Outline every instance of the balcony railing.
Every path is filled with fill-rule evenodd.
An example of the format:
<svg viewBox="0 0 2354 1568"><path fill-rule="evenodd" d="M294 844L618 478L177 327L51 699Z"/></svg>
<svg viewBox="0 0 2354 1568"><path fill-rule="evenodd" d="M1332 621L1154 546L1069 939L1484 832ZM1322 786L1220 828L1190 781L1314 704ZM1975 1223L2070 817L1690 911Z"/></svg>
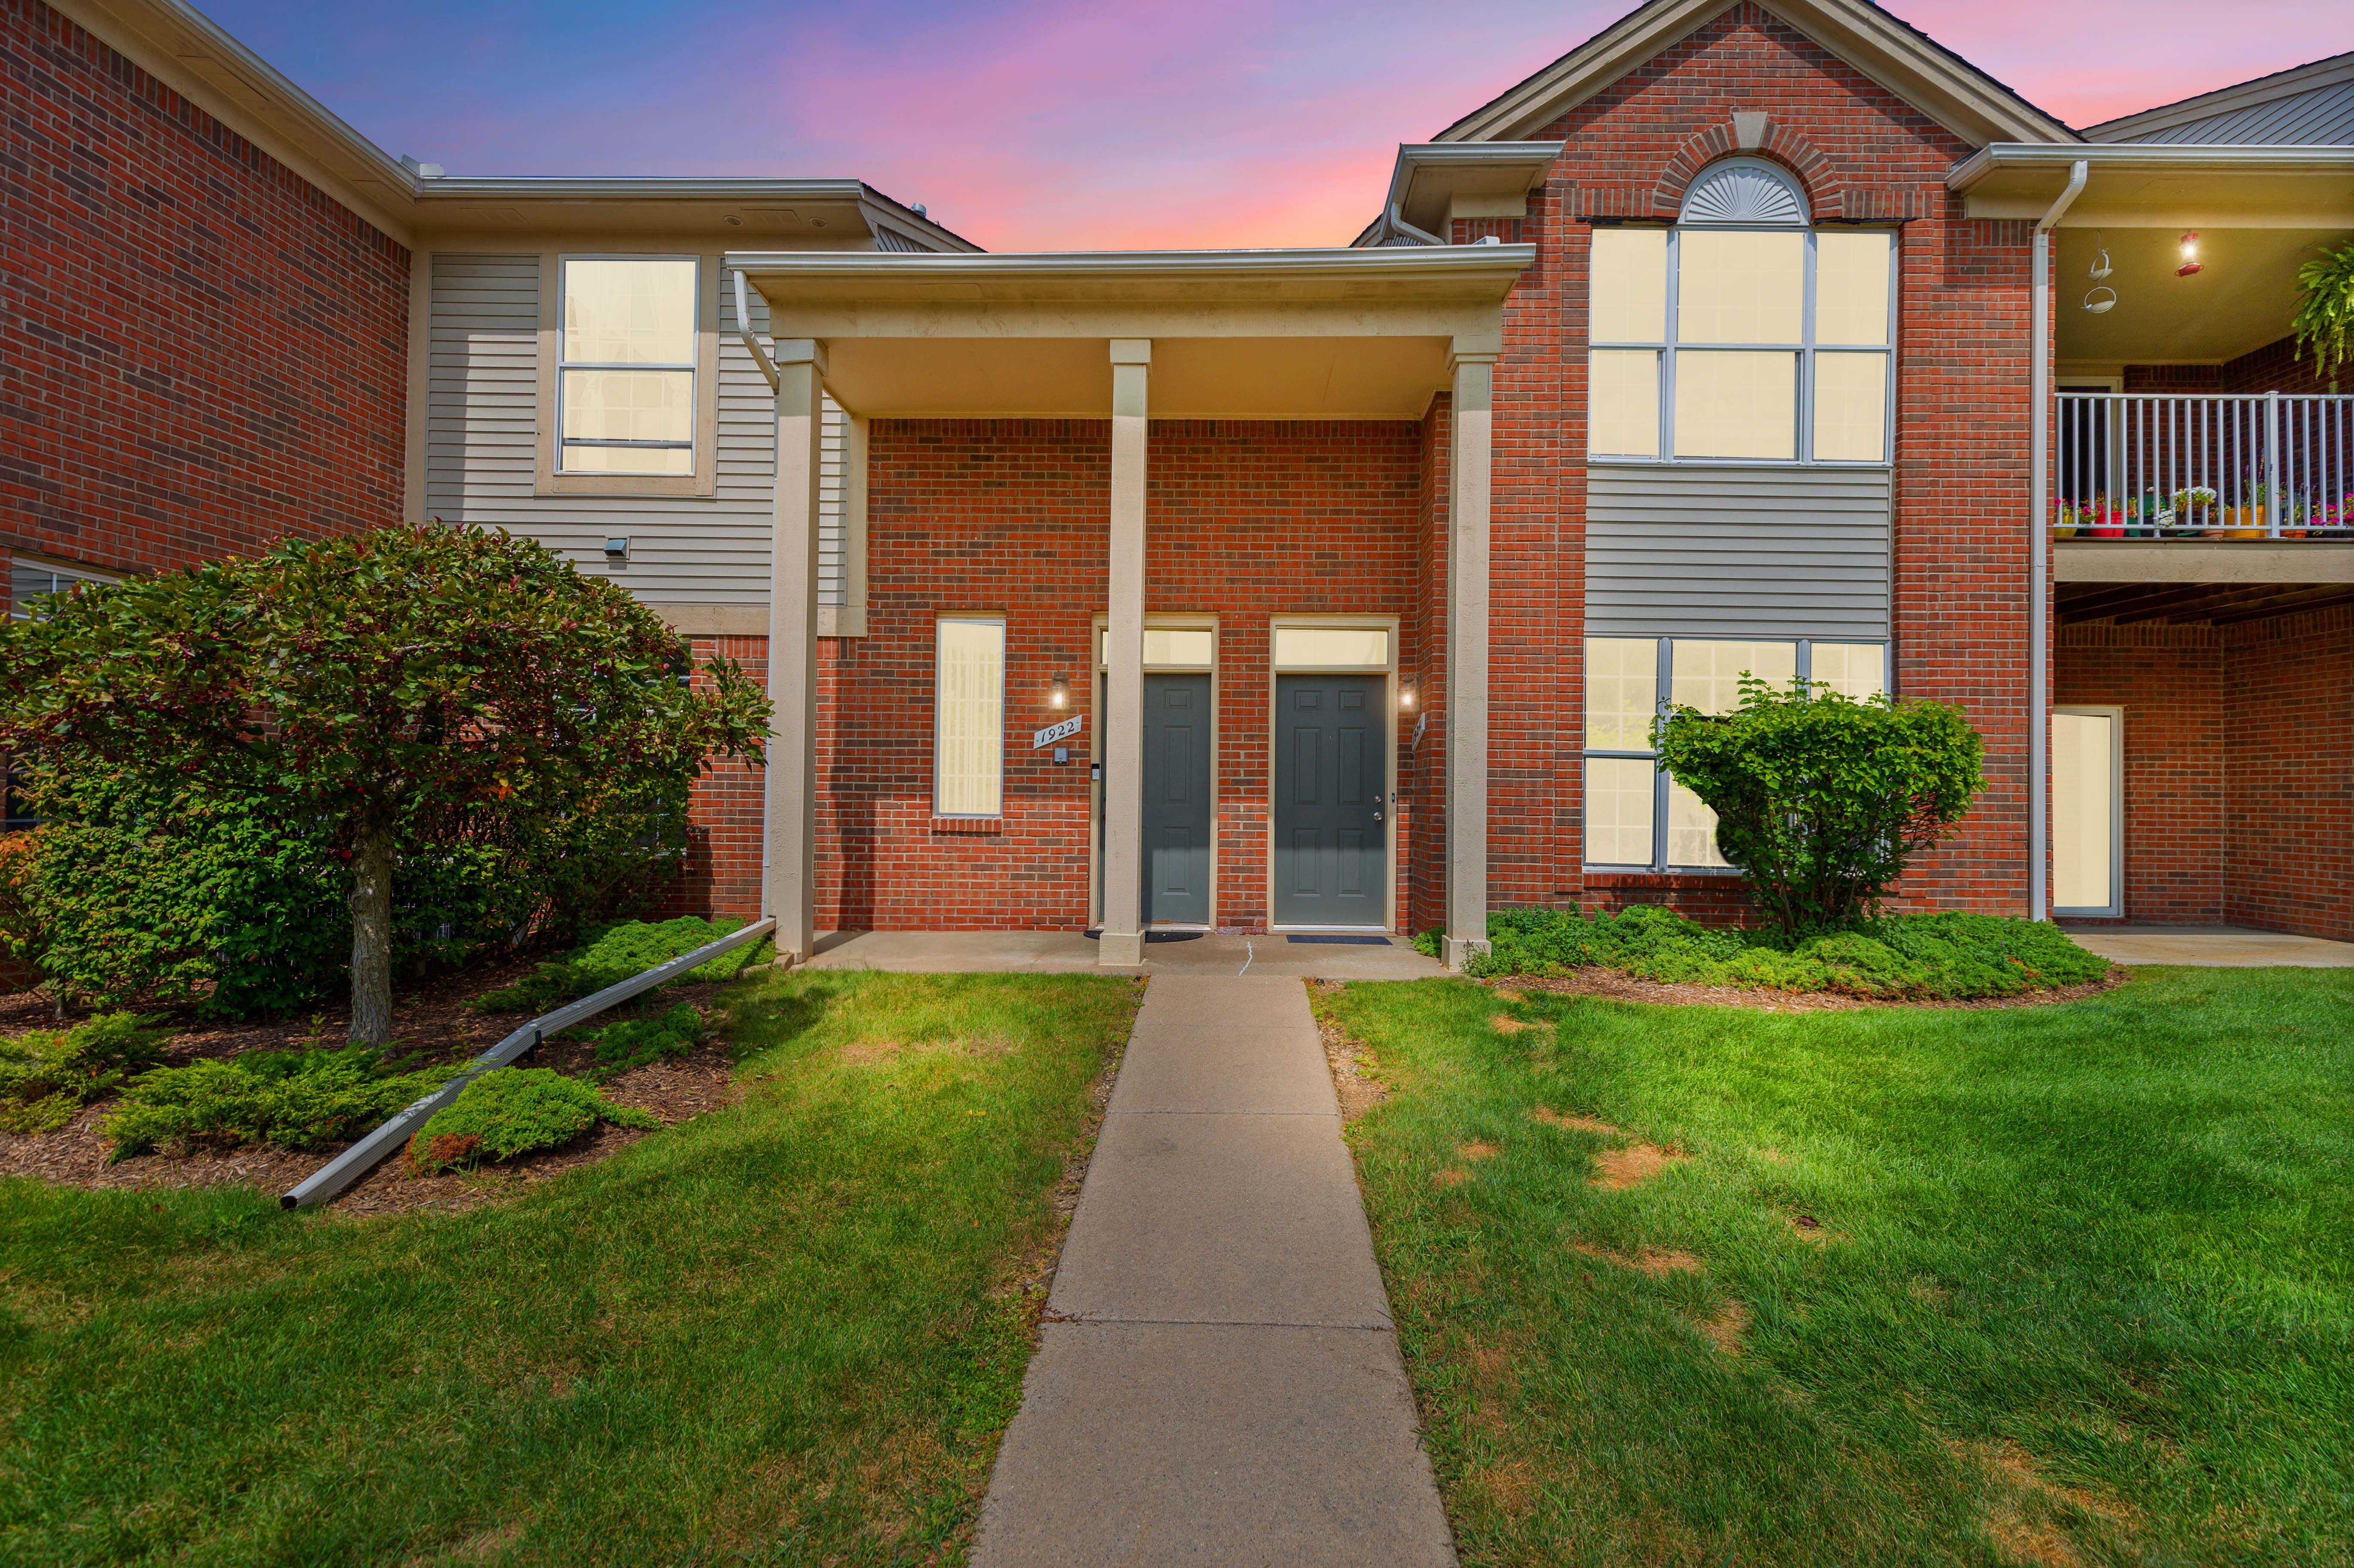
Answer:
<svg viewBox="0 0 2354 1568"><path fill-rule="evenodd" d="M2338 395L2059 394L2052 518L2055 537L2101 539L2354 539L2354 398Z"/></svg>

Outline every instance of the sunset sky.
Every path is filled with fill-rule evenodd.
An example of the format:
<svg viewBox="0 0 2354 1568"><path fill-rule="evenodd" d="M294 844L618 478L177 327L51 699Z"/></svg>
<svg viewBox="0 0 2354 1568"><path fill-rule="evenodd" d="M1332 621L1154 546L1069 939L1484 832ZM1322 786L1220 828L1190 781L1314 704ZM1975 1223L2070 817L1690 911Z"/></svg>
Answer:
<svg viewBox="0 0 2354 1568"><path fill-rule="evenodd" d="M1397 142L1423 140L1628 10L1627 0L1455 0L1443 5L1322 0L1023 0L995 5L906 0L822 6L727 0L385 0L337 8L309 0L198 0L212 17L379 144L468 175L681 174L859 177L993 250L1345 243L1373 215ZM2343 0L1899 0L1889 8L2060 118L2080 126L2354 48Z"/></svg>

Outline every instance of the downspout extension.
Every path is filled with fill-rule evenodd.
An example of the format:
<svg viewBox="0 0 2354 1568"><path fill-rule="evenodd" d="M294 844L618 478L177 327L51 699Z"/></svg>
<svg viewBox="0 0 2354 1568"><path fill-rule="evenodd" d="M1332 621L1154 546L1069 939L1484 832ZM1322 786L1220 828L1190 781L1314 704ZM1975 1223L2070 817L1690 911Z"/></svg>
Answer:
<svg viewBox="0 0 2354 1568"><path fill-rule="evenodd" d="M2079 159L2073 163L2067 183L2046 214L2036 224L2032 238L2031 318L2031 374L2030 680L2030 757L2029 845L2031 919L2048 918L2050 878L2048 829L2050 803L2049 731L2050 638L2048 607L2050 588L2049 447L2052 410L2050 233L2084 189L2088 178L2089 161Z"/></svg>
<svg viewBox="0 0 2354 1568"><path fill-rule="evenodd" d="M746 274L740 268L732 273L736 320L740 338L773 392L780 388L780 376L773 358L752 330L748 308L748 298Z"/></svg>

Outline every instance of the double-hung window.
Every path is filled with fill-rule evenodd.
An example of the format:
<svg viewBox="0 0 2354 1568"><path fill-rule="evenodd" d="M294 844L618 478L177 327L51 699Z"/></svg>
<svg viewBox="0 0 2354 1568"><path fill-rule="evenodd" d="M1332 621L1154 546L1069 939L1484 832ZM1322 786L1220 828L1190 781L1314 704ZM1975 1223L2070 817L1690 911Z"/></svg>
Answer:
<svg viewBox="0 0 2354 1568"><path fill-rule="evenodd" d="M988 818L1002 815L1004 705L1005 621L998 616L939 616L936 625L935 816Z"/></svg>
<svg viewBox="0 0 2354 1568"><path fill-rule="evenodd" d="M1889 458L1893 306L1893 236L1885 230L1808 227L1803 196L1785 174L1761 161L1734 159L1714 166L1695 182L1677 226L1597 228L1592 234L1588 450L1596 458L1713 462L1884 463Z"/></svg>
<svg viewBox="0 0 2354 1568"><path fill-rule="evenodd" d="M695 418L697 410L699 264L695 258L566 256L559 261L561 311L557 340L557 471L559 474L684 478L695 474Z"/></svg>
<svg viewBox="0 0 2354 1568"><path fill-rule="evenodd" d="M1739 707L1742 677L1751 674L1780 689L1797 678L1859 700L1886 690L1886 645L1819 641L1736 641L1670 638L1589 638L1585 645L1584 860L1594 867L1657 871L1723 868L1728 864L1715 844L1716 815L1697 796L1659 768L1649 740L1652 720L1673 705L1721 715Z"/></svg>
<svg viewBox="0 0 2354 1568"><path fill-rule="evenodd" d="M120 579L106 575L17 557L10 562L10 616L15 619L31 619L37 612L38 599L43 596L69 592L78 583L109 584Z"/></svg>

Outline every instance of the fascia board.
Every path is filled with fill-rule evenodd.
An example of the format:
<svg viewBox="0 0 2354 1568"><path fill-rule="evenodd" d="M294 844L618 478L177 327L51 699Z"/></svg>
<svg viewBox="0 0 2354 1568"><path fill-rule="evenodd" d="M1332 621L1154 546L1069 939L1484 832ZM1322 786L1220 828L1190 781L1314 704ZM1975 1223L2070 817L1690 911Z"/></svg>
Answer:
<svg viewBox="0 0 2354 1568"><path fill-rule="evenodd" d="M2101 143L2122 143L2174 127L2354 80L2354 50L2192 97L2095 124L2084 132L2088 139Z"/></svg>
<svg viewBox="0 0 2354 1568"><path fill-rule="evenodd" d="M2062 173L2074 162L2087 162L2094 169L2115 168L2154 173L2325 174L2339 170L2354 175L2354 146L2329 144L2192 143L2104 143L2061 145L2039 143L1992 143L1956 164L1947 176L1947 188L1966 194L1999 170L2048 169Z"/></svg>
<svg viewBox="0 0 2354 1568"><path fill-rule="evenodd" d="M1904 99L1965 140L1979 145L1997 139L2073 143L2076 133L1879 8L1855 0L1757 0L1769 11L1855 69ZM1440 132L1435 140L1453 142L1523 137L1608 87L1641 63L1723 13L1724 0L1654 0L1504 95Z"/></svg>
<svg viewBox="0 0 2354 1568"><path fill-rule="evenodd" d="M1562 142L1549 141L1405 143L1399 148L1388 196L1389 209L1421 229L1429 230L1444 226L1446 199L1453 187L1485 172L1501 173L1522 191L1537 186L1563 149ZM1446 187L1437 191L1438 212L1434 216L1416 196L1424 186Z"/></svg>
<svg viewBox="0 0 2354 1568"><path fill-rule="evenodd" d="M801 251L727 252L721 264L754 278L910 280L955 283L1067 281L1131 282L1161 280L1182 282L1352 281L1445 278L1491 280L1505 285L1535 260L1535 248L1530 244L1381 249L1324 248L1287 250L936 254Z"/></svg>
<svg viewBox="0 0 2354 1568"><path fill-rule="evenodd" d="M829 201L848 205L858 204L868 192L862 182L853 179L747 179L652 176L438 176L420 183L419 201L427 204L471 198L507 201L549 200L709 201L775 200Z"/></svg>

